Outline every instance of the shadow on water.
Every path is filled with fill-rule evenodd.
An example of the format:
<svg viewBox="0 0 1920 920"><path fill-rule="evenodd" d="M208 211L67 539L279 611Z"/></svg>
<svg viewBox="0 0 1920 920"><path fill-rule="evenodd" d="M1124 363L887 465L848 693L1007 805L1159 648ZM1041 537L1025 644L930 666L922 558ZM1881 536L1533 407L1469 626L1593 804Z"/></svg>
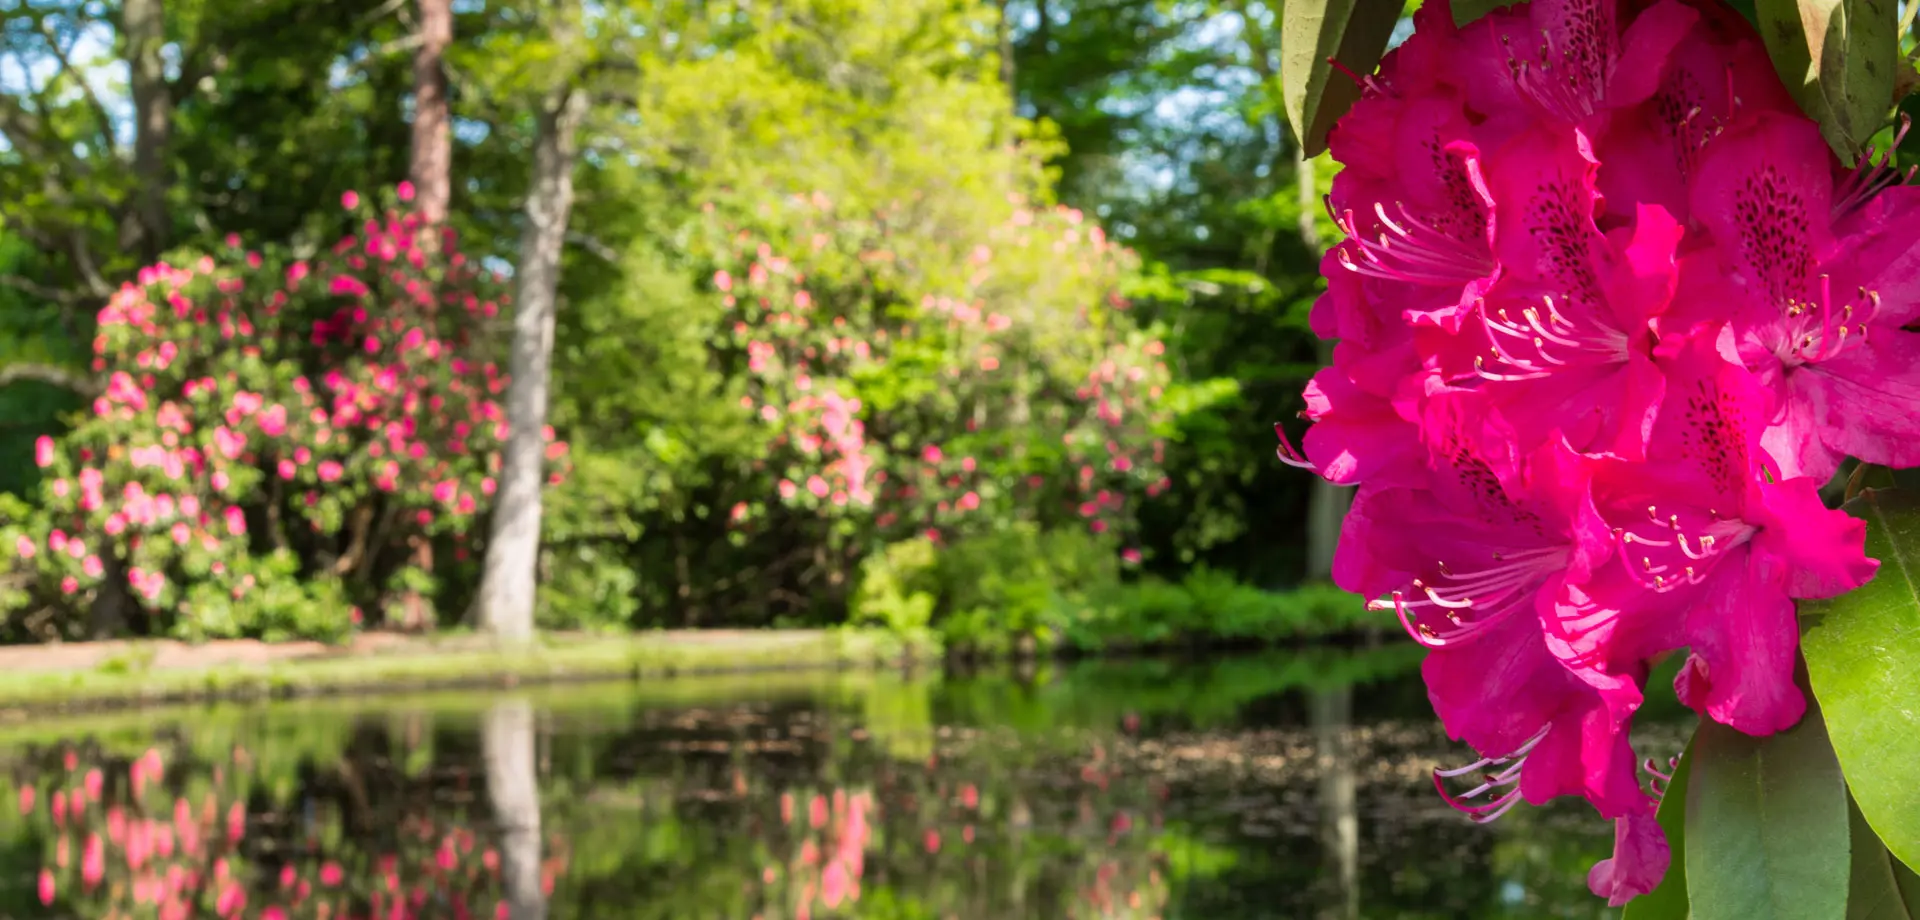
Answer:
<svg viewBox="0 0 1920 920"><path fill-rule="evenodd" d="M1578 806L1518 809L1490 827L1473 826L1433 795L1428 771L1466 755L1437 729L1417 679L1418 651L1399 645L1370 650L1309 650L1202 661L1093 661L945 678L935 675L786 675L562 688L511 695L472 694L172 710L0 731L0 775L12 786L0 815L0 917L381 918L960 918L1510 918L1608 916L1584 888L1585 869L1610 846L1609 827ZM1686 726L1672 713L1645 729L1646 753L1672 754Z"/></svg>

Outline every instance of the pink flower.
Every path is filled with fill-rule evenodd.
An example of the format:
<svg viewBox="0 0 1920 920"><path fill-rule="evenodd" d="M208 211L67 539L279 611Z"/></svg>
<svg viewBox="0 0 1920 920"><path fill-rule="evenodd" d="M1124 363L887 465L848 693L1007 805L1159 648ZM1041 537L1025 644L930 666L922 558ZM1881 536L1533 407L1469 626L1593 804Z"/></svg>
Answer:
<svg viewBox="0 0 1920 920"><path fill-rule="evenodd" d="M98 556L89 554L82 561L83 573L92 578L100 578L104 572L104 565Z"/></svg>
<svg viewBox="0 0 1920 920"><path fill-rule="evenodd" d="M270 437L278 437L286 433L287 415L285 407L279 404L274 404L258 415L258 421L263 432Z"/></svg>
<svg viewBox="0 0 1920 920"><path fill-rule="evenodd" d="M790 480L782 479L778 486L778 490L782 499L789 500L795 497L798 490L797 486Z"/></svg>
<svg viewBox="0 0 1920 920"><path fill-rule="evenodd" d="M317 466L317 474L322 482L334 482L341 478L344 469L338 462L331 460L324 460Z"/></svg>
<svg viewBox="0 0 1920 920"><path fill-rule="evenodd" d="M77 579L72 576L65 576L61 582L61 589L64 594L72 595L78 592L79 586Z"/></svg>
<svg viewBox="0 0 1920 920"><path fill-rule="evenodd" d="M339 886L344 881L344 873L338 862L328 861L322 864L319 873L319 878L322 884L329 887Z"/></svg>
<svg viewBox="0 0 1920 920"><path fill-rule="evenodd" d="M237 460L245 446L245 437L223 425L215 428L214 437L216 448L222 456L229 460Z"/></svg>
<svg viewBox="0 0 1920 920"><path fill-rule="evenodd" d="M1709 323L1731 315L1738 352L1746 367L1768 383L1774 404L1783 408L1762 442L1787 476L1829 477L1844 456L1896 467L1920 466L1920 414L1912 410L1920 394L1920 335L1904 328L1920 318L1920 237L1920 190L1897 185L1869 197L1859 181L1833 187L1834 160L1814 124L1796 113L1759 112L1731 126L1705 153L1692 194L1693 211L1715 241L1714 249L1689 261L1690 318ZM1769 232L1762 222L1795 230Z"/></svg>
<svg viewBox="0 0 1920 920"><path fill-rule="evenodd" d="M1920 197L1878 162L1842 171L1771 73L1758 36L1731 17L1697 29L1701 7L1659 0L1649 4L1534 4L1504 9L1457 29L1443 4L1420 10L1413 37L1392 52L1329 140L1341 168L1328 202L1345 237L1321 263L1328 285L1308 317L1316 334L1339 343L1307 389L1304 454L1282 441L1282 459L1360 489L1333 562L1335 581L1393 611L1428 653L1421 672L1445 728L1487 757L1435 777L1448 801L1482 822L1524 802L1578 794L1616 824L1616 853L1589 874L1590 888L1616 906L1656 885L1670 859L1626 740L1653 657L1689 648L1676 691L1704 716L1761 736L1795 723L1806 705L1792 678L1798 639L1792 601L1849 591L1873 575L1859 522L1821 505L1816 490L1844 454L1899 467L1920 462L1920 341L1903 329L1920 316ZM1110 426L1123 419L1114 388L1145 381L1144 369L1104 363L1078 392ZM1112 469L1128 473L1137 451L1109 443ZM1569 68L1563 50L1578 44L1582 65Z"/></svg>
<svg viewBox="0 0 1920 920"><path fill-rule="evenodd" d="M89 834L82 849L81 872L83 885L90 890L104 879L104 842L98 834Z"/></svg>
<svg viewBox="0 0 1920 920"><path fill-rule="evenodd" d="M279 476L284 480L292 480L295 476L297 472L297 465L290 459L281 459L277 465L277 471Z"/></svg>
<svg viewBox="0 0 1920 920"><path fill-rule="evenodd" d="M359 197L355 191L349 190L344 192L341 198L341 205L344 210L352 210L358 207L359 203Z"/></svg>
<svg viewBox="0 0 1920 920"><path fill-rule="evenodd" d="M36 543L26 535L21 535L16 538L16 552L20 559L32 559L36 554L37 550Z"/></svg>
<svg viewBox="0 0 1920 920"><path fill-rule="evenodd" d="M922 458L925 463L932 464L936 464L940 463L943 457L943 453L939 447L934 445L927 445L922 452Z"/></svg>
<svg viewBox="0 0 1920 920"><path fill-rule="evenodd" d="M396 187L398 198L403 202L411 202L415 196L415 187L409 180L402 180ZM352 205L348 205L350 210Z"/></svg>
<svg viewBox="0 0 1920 920"><path fill-rule="evenodd" d="M1589 668L1618 672L1626 665L1683 645L1692 651L1676 685L1682 702L1747 734L1763 735L1786 729L1800 720L1806 701L1792 678L1799 634L1793 599L1835 596L1867 582L1879 564L1864 555L1865 523L1823 505L1817 495L1821 480L1781 477L1759 445L1769 399L1761 381L1741 368L1731 330L1707 331L1675 344L1666 371L1676 393L1663 407L1649 447L1649 462L1666 473L1658 478L1630 465L1609 463L1596 472L1596 508L1608 526L1590 536L1596 553L1617 548L1613 562L1579 592L1559 601L1560 617L1544 620L1557 657L1588 680Z"/></svg>
<svg viewBox="0 0 1920 920"><path fill-rule="evenodd" d="M447 503L452 501L457 491L457 483L451 480L446 480L435 484L432 490L434 500L441 503Z"/></svg>
<svg viewBox="0 0 1920 920"><path fill-rule="evenodd" d="M52 465L54 458L54 443L51 437L43 435L35 439L35 461L37 466L43 469Z"/></svg>
<svg viewBox="0 0 1920 920"><path fill-rule="evenodd" d="M56 896L56 880L51 870L43 867L39 873L37 881L37 891L40 902L45 906L51 906Z"/></svg>
<svg viewBox="0 0 1920 920"><path fill-rule="evenodd" d="M980 499L977 493L973 491L968 491L956 503L958 508L966 511L970 511L978 508L980 504Z"/></svg>
<svg viewBox="0 0 1920 920"><path fill-rule="evenodd" d="M830 487L826 480L818 475L814 475L809 478L807 482L807 488L815 497L825 497L829 491Z"/></svg>
<svg viewBox="0 0 1920 920"><path fill-rule="evenodd" d="M230 535L238 536L246 533L246 523L243 511L236 506L228 506L223 512L225 524Z"/></svg>

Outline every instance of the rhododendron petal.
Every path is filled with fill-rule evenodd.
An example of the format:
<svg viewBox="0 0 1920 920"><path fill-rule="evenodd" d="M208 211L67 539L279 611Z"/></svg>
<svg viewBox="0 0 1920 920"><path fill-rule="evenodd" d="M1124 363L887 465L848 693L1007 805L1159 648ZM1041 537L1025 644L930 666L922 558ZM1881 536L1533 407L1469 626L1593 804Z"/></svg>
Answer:
<svg viewBox="0 0 1920 920"><path fill-rule="evenodd" d="M1589 890L1597 896L1606 898L1610 906L1619 907L1636 897L1650 892L1659 885L1670 864L1671 852L1662 829L1652 815L1629 815L1615 819L1615 840L1613 855L1594 864L1587 878Z"/></svg>
<svg viewBox="0 0 1920 920"><path fill-rule="evenodd" d="M1721 565L1703 586L1696 605L1688 615L1687 631L1698 666L1686 668L1676 686L1682 703L1721 723L1751 735L1766 735L1794 726L1805 712L1807 702L1793 679L1799 632L1792 602L1778 584L1782 574L1751 553L1744 562Z"/></svg>

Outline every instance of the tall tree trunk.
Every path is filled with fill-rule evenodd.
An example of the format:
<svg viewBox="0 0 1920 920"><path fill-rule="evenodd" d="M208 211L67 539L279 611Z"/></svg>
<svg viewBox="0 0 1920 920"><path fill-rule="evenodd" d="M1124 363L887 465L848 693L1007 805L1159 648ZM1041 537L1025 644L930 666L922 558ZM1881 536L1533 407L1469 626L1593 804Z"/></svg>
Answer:
<svg viewBox="0 0 1920 920"><path fill-rule="evenodd" d="M545 446L542 433L546 420L556 299L562 249L573 197L572 172L576 154L576 132L587 108L587 96L567 84L548 94L539 113L532 180L525 204L525 230L521 239L507 406L508 435L480 596L480 619L483 626L502 639L526 640L533 632L537 552L539 546Z"/></svg>
<svg viewBox="0 0 1920 920"><path fill-rule="evenodd" d="M1017 72L1010 16L1011 0L999 0L999 17L997 29L1000 55L999 69L1000 77L1009 96L1010 106L1017 115L1019 96L1016 85Z"/></svg>
<svg viewBox="0 0 1920 920"><path fill-rule="evenodd" d="M145 260L156 259L168 244L171 229L166 198L171 185L165 157L170 143L173 94L166 77L162 50L166 43L164 0L124 0L120 25L128 67L134 131L133 171L137 182L120 224L121 248L138 254Z"/></svg>
<svg viewBox="0 0 1920 920"><path fill-rule="evenodd" d="M1351 489L1337 486L1316 477L1309 497L1306 576L1310 579L1330 578L1334 553L1343 519L1351 500ZM1315 216L1320 206L1313 161L1305 156L1302 148L1296 144L1294 150L1294 163L1300 212L1298 230L1301 241L1310 252L1317 254L1321 248ZM1323 365L1331 360L1332 343L1323 341L1319 345L1319 360Z"/></svg>
<svg viewBox="0 0 1920 920"><path fill-rule="evenodd" d="M535 713L525 698L511 698L497 702L486 712L481 730L488 796L498 830L502 885L510 920L545 920L547 904L541 883L541 819L536 764Z"/></svg>
<svg viewBox="0 0 1920 920"><path fill-rule="evenodd" d="M453 38L453 18L451 0L417 0L420 42L413 61L414 93L414 120L412 125L410 178L416 190L416 207L427 223L436 226L446 220L450 199L451 143L448 82L443 63L444 55Z"/></svg>

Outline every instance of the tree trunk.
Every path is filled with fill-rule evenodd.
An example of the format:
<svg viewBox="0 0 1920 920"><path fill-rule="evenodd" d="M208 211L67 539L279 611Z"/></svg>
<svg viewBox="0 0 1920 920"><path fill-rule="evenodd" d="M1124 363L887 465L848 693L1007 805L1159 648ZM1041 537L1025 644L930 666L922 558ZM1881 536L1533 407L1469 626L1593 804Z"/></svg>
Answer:
<svg viewBox="0 0 1920 920"><path fill-rule="evenodd" d="M1334 896L1321 916L1337 920L1354 920L1359 916L1357 811L1355 774L1351 744L1351 718L1352 686L1344 685L1334 689L1314 691L1310 699L1310 714L1315 740L1323 844L1333 866Z"/></svg>
<svg viewBox="0 0 1920 920"><path fill-rule="evenodd" d="M572 173L576 152L575 133L587 107L587 97L568 85L555 90L544 100L537 124L533 178L525 204L526 227L521 240L507 405L508 436L481 589L480 614L482 626L504 640L526 640L533 632L537 552L539 545L545 446L542 433L546 422L552 345L561 254L573 196Z"/></svg>
<svg viewBox="0 0 1920 920"><path fill-rule="evenodd" d="M437 226L447 218L450 199L451 147L448 83L442 60L453 36L453 18L451 0L418 0L420 42L413 61L414 91L414 119L412 127L410 177L416 191L416 207L428 225Z"/></svg>
<svg viewBox="0 0 1920 920"><path fill-rule="evenodd" d="M1010 0L1000 0L997 30L1000 57L999 66L999 74L1008 95L1012 111L1017 114L1019 96L1016 85L1017 74L1011 23L1009 17Z"/></svg>
<svg viewBox="0 0 1920 920"><path fill-rule="evenodd" d="M1334 553L1343 519L1351 500L1351 490L1315 477L1309 497L1306 576L1310 579L1327 579L1331 574ZM1295 144L1294 162L1300 211L1298 230L1301 241L1310 252L1319 254L1320 244L1315 218L1319 199L1313 161L1305 156L1302 148ZM1325 364L1331 361L1333 343L1321 341L1318 353L1320 363Z"/></svg>
<svg viewBox="0 0 1920 920"><path fill-rule="evenodd" d="M120 225L121 248L139 254L143 260L156 260L167 245L171 230L166 198L171 184L167 172L166 153L170 142L173 107L172 89L166 78L162 48L166 45L164 0L125 0L122 11L121 30L128 67L134 130L133 170L137 182Z"/></svg>
<svg viewBox="0 0 1920 920"><path fill-rule="evenodd" d="M498 830L501 878L509 920L545 920L547 903L541 882L541 817L535 757L535 713L530 703L522 697L498 701L486 713L481 730L488 796Z"/></svg>

